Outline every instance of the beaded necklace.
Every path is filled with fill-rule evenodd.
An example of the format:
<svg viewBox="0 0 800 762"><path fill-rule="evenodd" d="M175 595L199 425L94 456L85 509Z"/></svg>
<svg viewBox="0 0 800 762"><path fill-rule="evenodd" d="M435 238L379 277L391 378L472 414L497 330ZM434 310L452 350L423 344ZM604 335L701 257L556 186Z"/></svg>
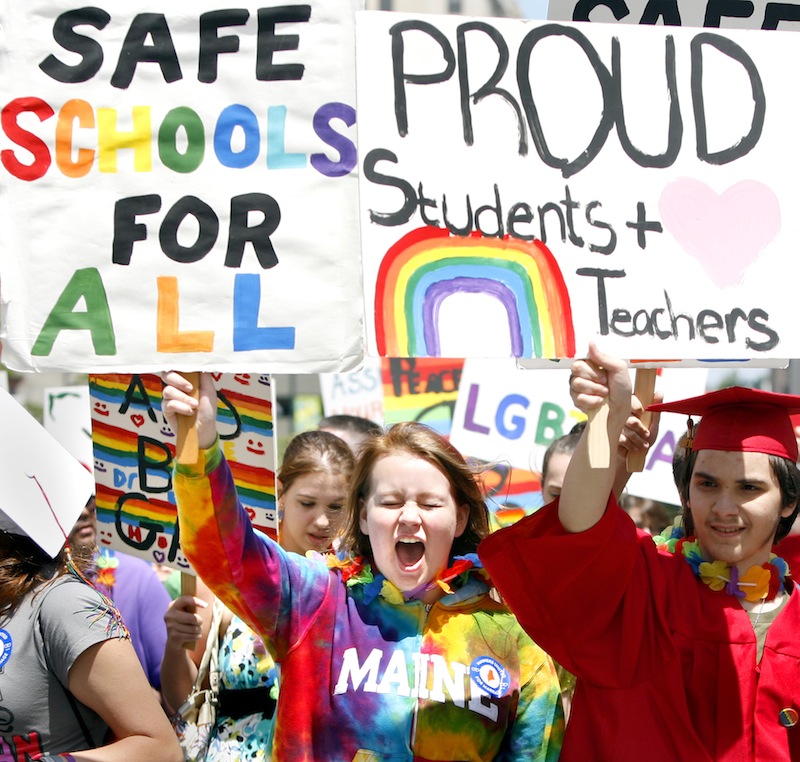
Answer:
<svg viewBox="0 0 800 762"><path fill-rule="evenodd" d="M681 554L699 579L715 591L722 591L737 598L752 602L774 600L785 588L785 580L789 573L789 568L784 559L771 552L768 563L751 566L744 574L740 575L737 567L718 560L708 562L703 559L698 542L694 536L686 538L680 515L673 524L653 539L657 547L675 554Z"/></svg>

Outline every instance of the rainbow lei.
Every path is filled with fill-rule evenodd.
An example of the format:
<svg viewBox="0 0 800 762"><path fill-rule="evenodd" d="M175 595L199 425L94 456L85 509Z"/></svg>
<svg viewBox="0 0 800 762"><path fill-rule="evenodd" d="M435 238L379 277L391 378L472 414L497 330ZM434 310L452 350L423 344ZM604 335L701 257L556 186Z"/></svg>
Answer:
<svg viewBox="0 0 800 762"><path fill-rule="evenodd" d="M119 565L119 560L103 551L100 551L95 558L96 569L95 586L99 587L103 587L108 591L106 595L111 598L115 584L116 570Z"/></svg>
<svg viewBox="0 0 800 762"><path fill-rule="evenodd" d="M374 574L369 563L361 556L351 556L341 559L330 553L323 557L328 567L341 570L342 578L348 587L364 585L364 603L369 604L379 595L390 603L401 604L412 598L418 598L438 585L447 595L454 592L453 585L457 589L463 586L471 574L475 573L488 581L488 575L475 552L461 556L454 556L451 565L438 574L435 579L411 591L401 591L381 574Z"/></svg>
<svg viewBox="0 0 800 762"><path fill-rule="evenodd" d="M697 577L714 591L722 591L737 598L751 602L770 601L785 589L785 578L790 575L788 566L784 559L771 552L768 563L751 567L741 576L737 567L728 565L725 561L705 561L701 554L699 544L694 536L686 537L679 515L673 524L653 539L657 547L675 554L681 553Z"/></svg>

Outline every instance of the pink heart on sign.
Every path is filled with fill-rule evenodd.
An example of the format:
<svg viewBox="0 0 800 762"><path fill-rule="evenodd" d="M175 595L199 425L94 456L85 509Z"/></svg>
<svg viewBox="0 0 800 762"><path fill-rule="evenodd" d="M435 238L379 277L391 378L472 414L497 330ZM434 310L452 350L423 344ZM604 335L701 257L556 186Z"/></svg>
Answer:
<svg viewBox="0 0 800 762"><path fill-rule="evenodd" d="M683 178L668 185L662 193L659 208L665 226L685 251L699 262L716 285L726 287L740 282L745 271L777 233L780 228L780 210L777 198L769 187L754 180L744 180L730 187L720 195L699 180Z"/></svg>

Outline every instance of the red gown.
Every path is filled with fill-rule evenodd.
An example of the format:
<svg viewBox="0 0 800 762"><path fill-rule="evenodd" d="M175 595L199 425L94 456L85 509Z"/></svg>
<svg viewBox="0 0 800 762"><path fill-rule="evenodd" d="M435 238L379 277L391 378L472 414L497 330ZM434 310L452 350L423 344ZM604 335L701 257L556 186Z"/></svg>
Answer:
<svg viewBox="0 0 800 762"><path fill-rule="evenodd" d="M562 762L601 760L648 762L761 761L800 760L800 723L786 729L779 721L780 712L788 707L800 713L800 591L796 590L769 629L761 662L756 664L756 638L747 614L733 597L710 589L696 578L683 557L657 550L649 536L637 534L633 523L612 498L601 521L585 533L566 533L557 516L557 501L531 516L486 538L478 551L495 584L532 638L578 679L561 758Z"/></svg>
<svg viewBox="0 0 800 762"><path fill-rule="evenodd" d="M786 561L793 577L800 580L800 534L792 533L780 540L774 551Z"/></svg>

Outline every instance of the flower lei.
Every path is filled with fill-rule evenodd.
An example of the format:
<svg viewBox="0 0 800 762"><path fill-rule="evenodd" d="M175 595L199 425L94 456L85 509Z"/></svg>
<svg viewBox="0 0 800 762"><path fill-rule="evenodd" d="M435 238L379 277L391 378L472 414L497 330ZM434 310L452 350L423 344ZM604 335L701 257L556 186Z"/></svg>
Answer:
<svg viewBox="0 0 800 762"><path fill-rule="evenodd" d="M348 587L364 585L364 603L369 604L379 595L389 602L395 604L401 604L412 598L419 598L437 586L441 588L446 595L454 593L453 586L459 588L463 586L471 574L475 573L488 581L488 575L475 552L461 556L454 556L451 565L438 574L433 580L411 591L401 591L381 574L374 574L370 564L362 556L348 557L341 559L331 553L323 557L329 568L341 569L342 578Z"/></svg>
<svg viewBox="0 0 800 762"><path fill-rule="evenodd" d="M729 595L752 602L771 601L785 589L785 579L790 574L786 561L772 552L768 562L760 566L754 565L741 575L736 566L729 566L726 562L717 560L710 562L703 560L699 545L694 536L685 537L680 515L673 524L653 539L657 547L675 554L681 553L697 577L714 591L723 591Z"/></svg>
<svg viewBox="0 0 800 762"><path fill-rule="evenodd" d="M96 569L96 575L94 581L95 585L105 587L109 592L113 591L115 583L116 570L119 565L119 560L115 556L111 556L101 551L96 557L95 561Z"/></svg>

